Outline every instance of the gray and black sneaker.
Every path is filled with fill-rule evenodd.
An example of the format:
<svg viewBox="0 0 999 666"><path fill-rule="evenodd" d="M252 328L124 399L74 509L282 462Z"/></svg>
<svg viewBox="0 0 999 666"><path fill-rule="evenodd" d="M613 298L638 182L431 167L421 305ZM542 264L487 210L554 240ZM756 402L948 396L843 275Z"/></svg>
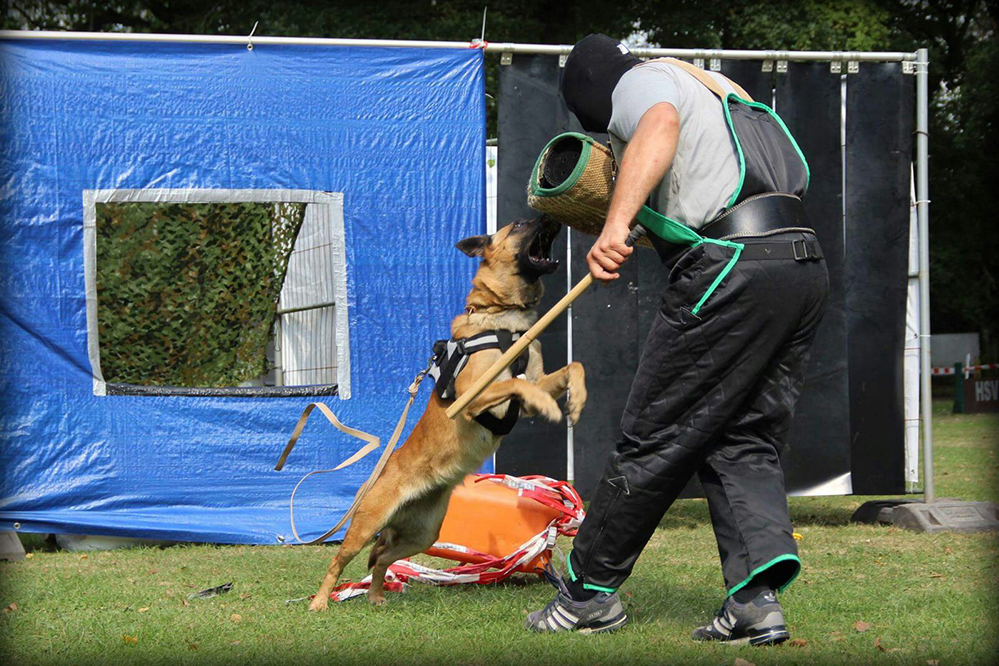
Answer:
<svg viewBox="0 0 999 666"><path fill-rule="evenodd" d="M773 591L762 592L752 601L740 604L731 597L727 598L711 623L694 631L691 637L697 641L721 641L736 645L775 645L781 643L789 638L782 610Z"/></svg>
<svg viewBox="0 0 999 666"><path fill-rule="evenodd" d="M526 622L526 628L536 632L576 631L582 634L592 634L616 630L624 626L628 620L617 593L598 592L595 596L586 601L577 601L573 600L561 576L549 566L545 577L559 590L554 599L544 608L529 615Z"/></svg>

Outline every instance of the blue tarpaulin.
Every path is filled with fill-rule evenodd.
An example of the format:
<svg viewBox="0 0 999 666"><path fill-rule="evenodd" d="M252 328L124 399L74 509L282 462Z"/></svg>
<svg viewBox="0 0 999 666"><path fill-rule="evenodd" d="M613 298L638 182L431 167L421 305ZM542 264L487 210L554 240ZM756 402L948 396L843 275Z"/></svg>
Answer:
<svg viewBox="0 0 999 666"><path fill-rule="evenodd" d="M308 397L276 398L96 395L88 351L83 194L85 190L165 188L306 190L343 193L352 390L350 399L323 398L344 423L387 438L406 399L406 386L427 361L433 340L448 336L451 317L460 312L476 265L452 247L459 238L485 231L484 166L485 128L483 59L481 51L353 47L194 45L188 44L56 41L0 41L0 392L3 402L0 453L0 530L96 534L227 543L277 543L290 537L287 499L297 479L308 470L332 467L361 444L314 418L282 473L272 467ZM303 537L320 534L347 506L378 456L373 455L344 471L308 479L296 500L296 522ZM428 382L412 412L411 428L430 393Z"/></svg>

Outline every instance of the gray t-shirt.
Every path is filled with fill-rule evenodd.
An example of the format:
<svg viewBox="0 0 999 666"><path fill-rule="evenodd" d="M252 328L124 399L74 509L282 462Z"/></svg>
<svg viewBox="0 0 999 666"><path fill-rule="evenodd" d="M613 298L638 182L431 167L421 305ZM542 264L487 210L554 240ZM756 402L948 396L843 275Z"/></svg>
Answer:
<svg viewBox="0 0 999 666"><path fill-rule="evenodd" d="M625 147L635 132L642 116L655 104L666 102L676 107L680 120L680 135L674 159L662 182L652 193L651 206L659 213L698 229L725 209L739 182L740 173L736 148L724 116L723 106L719 98L690 74L675 66L661 61L650 61L635 67L624 74L613 91L609 134L613 151L619 161L623 158ZM726 92L735 92L724 78L711 73Z"/></svg>

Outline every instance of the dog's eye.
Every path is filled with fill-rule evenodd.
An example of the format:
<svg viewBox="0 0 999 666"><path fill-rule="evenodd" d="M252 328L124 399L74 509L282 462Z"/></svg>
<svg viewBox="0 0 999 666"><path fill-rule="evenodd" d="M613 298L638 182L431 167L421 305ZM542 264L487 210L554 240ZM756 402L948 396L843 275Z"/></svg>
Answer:
<svg viewBox="0 0 999 666"><path fill-rule="evenodd" d="M526 221L522 220L518 220L513 223L514 228L518 228L522 227L526 225Z"/></svg>

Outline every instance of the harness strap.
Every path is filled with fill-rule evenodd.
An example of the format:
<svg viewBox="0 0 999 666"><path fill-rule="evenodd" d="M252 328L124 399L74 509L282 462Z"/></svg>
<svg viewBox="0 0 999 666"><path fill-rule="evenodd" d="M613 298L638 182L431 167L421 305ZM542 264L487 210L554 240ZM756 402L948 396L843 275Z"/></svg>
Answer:
<svg viewBox="0 0 999 666"><path fill-rule="evenodd" d="M496 417L487 410L474 418L478 423L492 432L494 436L504 436L510 433L518 421L520 413L521 403L519 398L513 398L509 401L507 410L502 419Z"/></svg>
<svg viewBox="0 0 999 666"><path fill-rule="evenodd" d="M521 337L522 333L505 330L493 330L483 332L471 337L457 340L438 340L434 346L434 357L428 374L435 380L435 391L442 400L452 400L455 396L455 380L466 365L472 354L489 349L497 349L505 353ZM474 419L496 436L504 436L512 430L518 420L521 406L520 400L510 399L505 415L500 419L485 411ZM525 372L527 367L529 352L525 350L510 366L511 373L516 376Z"/></svg>
<svg viewBox="0 0 999 666"><path fill-rule="evenodd" d="M494 436L504 436L510 433L519 419L521 403L517 397L509 400L506 412L501 419L496 417L487 410L474 418L479 424L492 432ZM510 367L511 375L516 376L524 373L527 367L529 351L525 351ZM504 352L511 347L513 342L520 337L520 333L512 335L505 331L497 331L497 333L506 333L505 339L499 340L498 348Z"/></svg>
<svg viewBox="0 0 999 666"><path fill-rule="evenodd" d="M659 59L684 70L695 78L723 101L725 100L727 93L721 86L714 77L706 71L690 63L671 57L666 57ZM740 97L752 103L753 99L739 84L722 75Z"/></svg>

